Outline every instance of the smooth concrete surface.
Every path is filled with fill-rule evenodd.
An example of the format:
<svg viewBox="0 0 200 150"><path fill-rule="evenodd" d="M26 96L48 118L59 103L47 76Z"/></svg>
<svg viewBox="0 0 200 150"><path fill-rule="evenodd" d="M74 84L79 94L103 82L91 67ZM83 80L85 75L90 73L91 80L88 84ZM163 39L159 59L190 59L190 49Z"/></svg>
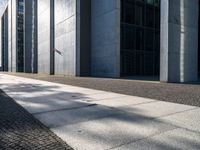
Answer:
<svg viewBox="0 0 200 150"><path fill-rule="evenodd" d="M108 92L60 84L12 76L10 75L0 74L0 88L3 90L19 104L32 114L44 124L76 150L116 149L121 150L140 149L145 150L154 149L158 150L179 149L200 149L200 109L199 107L177 104L150 99Z"/></svg>
<svg viewBox="0 0 200 150"><path fill-rule="evenodd" d="M38 20L37 25L38 23L38 34L37 38L38 50L38 73L43 73L50 74L51 66L51 55L50 50L52 49L51 44L52 43L50 31L53 27L53 25L51 19L50 12L52 11L51 4L54 1L50 0L38 0L38 9L37 7Z"/></svg>
<svg viewBox="0 0 200 150"><path fill-rule="evenodd" d="M190 1L186 0L181 0L177 1L171 0L162 0L161 3L161 45L160 54L161 52L160 61L160 80L166 82L184 82L197 81L198 77L198 25L199 5L199 1L197 0Z"/></svg>
<svg viewBox="0 0 200 150"><path fill-rule="evenodd" d="M200 137L199 134L192 132L189 131L185 129L176 129L174 130L168 131L162 134L151 137L147 139L141 140L136 141L138 142L128 144L123 146L119 148L116 148L113 150L128 149L130 150L134 148L134 150L175 150L188 150L186 149L195 150L199 150L200 146L199 141Z"/></svg>
<svg viewBox="0 0 200 150"><path fill-rule="evenodd" d="M76 75L76 15L77 13L76 0L65 0L59 1L61 0L55 0L55 22L55 70L55 74L69 75L74 76Z"/></svg>
<svg viewBox="0 0 200 150"><path fill-rule="evenodd" d="M180 113L170 116L168 116L161 118L165 121L167 121L172 123L177 126L179 126L183 128L185 128L193 132L200 132L200 126L199 128L200 120L200 109L195 109L184 113Z"/></svg>
<svg viewBox="0 0 200 150"><path fill-rule="evenodd" d="M8 71L12 72L16 72L16 55L17 39L17 30L16 26L17 28L16 20L17 16L16 15L17 10L16 9L16 0L9 0L8 3L8 56L9 54L8 59Z"/></svg>
<svg viewBox="0 0 200 150"><path fill-rule="evenodd" d="M91 3L91 74L92 76L111 77L119 77L120 75L120 0L92 0Z"/></svg>
<svg viewBox="0 0 200 150"><path fill-rule="evenodd" d="M133 105L133 106L136 105L146 103L150 103L156 101L152 99L142 98L140 97L134 98L134 101L132 96L122 96L118 97L114 96L116 97L112 97L99 100L95 99L96 100L92 99L94 100L87 100L87 102L89 102L94 103L94 102L99 105L105 105L111 107L123 107Z"/></svg>
<svg viewBox="0 0 200 150"><path fill-rule="evenodd" d="M79 0L67 0L59 1L61 0L49 1L42 0L38 2L38 72L51 74L73 76L86 76L90 75L90 23L90 0L85 1L83 2Z"/></svg>
<svg viewBox="0 0 200 150"><path fill-rule="evenodd" d="M189 109L191 110L195 107L191 106L183 105L180 107L179 108L180 104L176 104L167 102L155 101L151 101L153 102L147 102L142 104L136 105L138 104L131 105L131 104L127 106L121 106L119 107L120 109L121 110L132 113L136 113L137 114L146 116L154 118L163 117L161 116L166 116L179 112L183 112L188 110ZM136 111L139 110L141 111Z"/></svg>

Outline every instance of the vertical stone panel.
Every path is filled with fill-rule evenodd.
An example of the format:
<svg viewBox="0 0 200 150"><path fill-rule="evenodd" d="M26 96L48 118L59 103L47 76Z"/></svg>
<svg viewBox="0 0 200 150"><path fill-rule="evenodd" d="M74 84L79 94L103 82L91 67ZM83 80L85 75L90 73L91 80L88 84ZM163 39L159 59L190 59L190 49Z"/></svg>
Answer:
<svg viewBox="0 0 200 150"><path fill-rule="evenodd" d="M11 53L12 58L11 62L12 66L12 72L16 72L17 62L17 58L16 60L17 56L17 19L16 21L17 17L17 0L11 0L12 4L12 9L11 7L12 11L10 12L12 12L11 29L11 36L12 44L11 42L12 47L11 52L12 50L12 55Z"/></svg>
<svg viewBox="0 0 200 150"><path fill-rule="evenodd" d="M55 0L55 27L55 74L67 75L74 76L76 75L76 0Z"/></svg>
<svg viewBox="0 0 200 150"><path fill-rule="evenodd" d="M54 27L53 26L50 21L51 17L50 15L51 7L50 7L53 0L38 0L38 37L37 42L38 40L38 73L45 73L50 74L50 49L51 49L50 45L52 41L50 39L50 29Z"/></svg>
<svg viewBox="0 0 200 150"><path fill-rule="evenodd" d="M16 0L9 0L8 3L8 46L9 60L8 64L9 64L8 70L12 72L15 72L16 70L16 52L17 48L16 50L17 45L16 32L17 34L16 25Z"/></svg>
<svg viewBox="0 0 200 150"><path fill-rule="evenodd" d="M12 32L11 28L12 22L12 4L11 0L9 0L8 3L8 55L9 53L8 60L8 71L12 71Z"/></svg>
<svg viewBox="0 0 200 150"><path fill-rule="evenodd" d="M91 73L93 76L114 77L119 77L120 75L120 0L92 0L91 3Z"/></svg>

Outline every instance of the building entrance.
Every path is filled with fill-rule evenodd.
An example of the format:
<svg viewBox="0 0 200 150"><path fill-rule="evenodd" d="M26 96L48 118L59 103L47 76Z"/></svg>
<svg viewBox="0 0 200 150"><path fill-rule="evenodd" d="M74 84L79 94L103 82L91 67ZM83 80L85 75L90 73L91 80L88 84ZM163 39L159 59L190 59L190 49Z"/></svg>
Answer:
<svg viewBox="0 0 200 150"><path fill-rule="evenodd" d="M121 58L121 76L144 76L159 75L160 61L160 0L121 0Z"/></svg>

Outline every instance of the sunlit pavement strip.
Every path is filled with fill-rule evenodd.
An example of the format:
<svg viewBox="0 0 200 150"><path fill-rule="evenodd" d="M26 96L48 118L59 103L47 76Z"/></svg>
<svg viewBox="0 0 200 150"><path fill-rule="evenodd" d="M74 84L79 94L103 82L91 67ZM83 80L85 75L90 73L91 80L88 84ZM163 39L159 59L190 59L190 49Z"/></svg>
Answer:
<svg viewBox="0 0 200 150"><path fill-rule="evenodd" d="M4 90L9 96L16 100L16 102L22 106L37 118L45 125L49 127L52 131L60 137L75 149L82 150L99 149L97 150L112 149L143 149L141 150L157 149L161 150L166 149L200 149L200 108L198 107L177 104L158 101L150 99L124 95L78 87L71 86L24 78L1 74L0 77L0 89Z"/></svg>

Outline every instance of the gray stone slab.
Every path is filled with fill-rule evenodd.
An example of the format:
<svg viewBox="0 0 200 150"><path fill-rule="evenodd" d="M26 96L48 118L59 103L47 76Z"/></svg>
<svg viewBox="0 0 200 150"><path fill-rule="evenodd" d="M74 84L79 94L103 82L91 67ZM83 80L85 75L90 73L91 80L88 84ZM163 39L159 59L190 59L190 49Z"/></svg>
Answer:
<svg viewBox="0 0 200 150"><path fill-rule="evenodd" d="M102 92L104 93L100 93L89 95L86 96L91 100L89 101L94 101L103 100L110 99L119 98L126 97L126 95L114 93L108 92Z"/></svg>
<svg viewBox="0 0 200 150"><path fill-rule="evenodd" d="M200 148L200 134L198 133L191 132L187 130L183 129L175 129L177 130L172 130L146 139L134 142L130 144L126 145L124 145L113 150L133 150L131 149L138 150L179 150L199 150Z"/></svg>
<svg viewBox="0 0 200 150"><path fill-rule="evenodd" d="M186 128L186 129L198 132L200 132L200 108L198 108L196 109L180 113L170 116L168 116L161 119L164 121L169 122L174 125L184 128Z"/></svg>
<svg viewBox="0 0 200 150"><path fill-rule="evenodd" d="M114 98L110 98L102 100L99 100L93 101L89 99L90 100L83 100L91 103L99 104L97 105L103 105L111 107L118 107L116 108L124 106L137 105L145 103L154 102L155 100L144 98L132 96L119 96L121 97Z"/></svg>
<svg viewBox="0 0 200 150"><path fill-rule="evenodd" d="M111 116L101 119L71 125L62 127L52 128L51 130L55 133L75 149L83 150L87 149L88 150L94 150L98 149L100 150L107 149L121 145L136 140L143 139L143 138L176 128L176 127L165 123L158 120L152 120L145 116L130 114L132 115L125 114L115 116Z"/></svg>
<svg viewBox="0 0 200 150"><path fill-rule="evenodd" d="M46 0L39 0L38 2L38 6L37 10L38 16L37 15L38 19L38 41L37 39L38 45L38 73L43 73L50 74L50 62L51 62L50 58L51 54L50 52L51 46L50 47L51 39L51 35L50 30L53 26L51 23L51 21L52 17L50 16L52 9L50 6L52 1Z"/></svg>
<svg viewBox="0 0 200 150"><path fill-rule="evenodd" d="M93 120L99 118L104 118L110 116L122 114L121 112L107 107L94 105L95 106L91 106L83 107L78 109L66 110L58 111L54 111L46 113L43 113L35 115L34 116L42 122L42 123L51 128L67 126L67 125L76 124L81 122L85 122L91 120Z"/></svg>
<svg viewBox="0 0 200 150"><path fill-rule="evenodd" d="M126 106L118 107L119 110L122 110L126 112L139 114L142 115L155 118L160 117L166 116L173 115L177 113L183 112L197 108L197 107L185 105L172 103L159 101L150 101L150 102L142 104L134 105L130 105Z"/></svg>
<svg viewBox="0 0 200 150"><path fill-rule="evenodd" d="M68 101L56 99L54 99L50 96L47 96L45 97L50 99L48 100L49 99L36 98L32 98L36 101L29 101L18 99L15 98L16 102L22 106L31 113L33 114L44 113L48 112L61 110L66 109L73 109L87 106L88 105L87 103L83 103L74 101Z"/></svg>
<svg viewBox="0 0 200 150"><path fill-rule="evenodd" d="M76 38L77 40L76 33L77 29L76 28L76 21L77 11L76 0L66 0L62 1L58 0L55 0L54 2L55 14L54 12L55 18L55 22L54 20L55 26L55 48L56 50L54 55L55 59L55 74L64 75L76 76L76 60L77 62L76 53L77 52L76 45Z"/></svg>

